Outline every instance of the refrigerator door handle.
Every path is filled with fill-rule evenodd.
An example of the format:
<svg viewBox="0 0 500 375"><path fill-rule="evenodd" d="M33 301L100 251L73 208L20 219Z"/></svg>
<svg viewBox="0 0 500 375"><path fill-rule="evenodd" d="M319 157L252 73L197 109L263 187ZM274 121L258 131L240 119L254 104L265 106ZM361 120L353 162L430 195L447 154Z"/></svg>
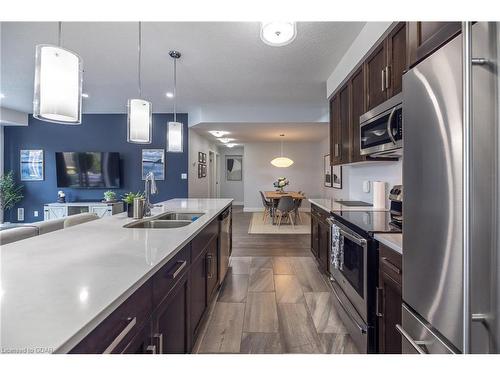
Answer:
<svg viewBox="0 0 500 375"><path fill-rule="evenodd" d="M429 354L421 347L424 346L425 348L425 342L423 341L417 341L412 338L402 327L402 326L398 324L397 323L395 327L400 333L410 344L419 354Z"/></svg>

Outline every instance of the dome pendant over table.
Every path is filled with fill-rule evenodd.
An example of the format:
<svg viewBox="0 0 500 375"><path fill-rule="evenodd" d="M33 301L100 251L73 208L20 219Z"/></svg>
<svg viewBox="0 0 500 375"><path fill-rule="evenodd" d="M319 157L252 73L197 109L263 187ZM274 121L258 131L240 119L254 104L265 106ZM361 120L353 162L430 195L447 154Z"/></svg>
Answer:
<svg viewBox="0 0 500 375"><path fill-rule="evenodd" d="M41 44L36 46L36 55L34 89L33 112L33 117L43 121L71 125L81 125L82 76L83 66L82 59L72 51L62 48L62 23L58 22L58 45Z"/></svg>
<svg viewBox="0 0 500 375"><path fill-rule="evenodd" d="M141 58L142 53L141 49L142 45L142 25L139 21L138 48L138 90L139 98L135 99L129 99L127 107L128 118L127 121L127 142L141 144L150 144L152 141L152 103L142 99L141 65Z"/></svg>
<svg viewBox="0 0 500 375"><path fill-rule="evenodd" d="M280 157L274 158L270 163L276 167L283 168L291 167L290 166L295 162L291 159L283 156L283 138L281 141L281 152ZM281 133L280 137L284 137L286 135L282 134Z"/></svg>
<svg viewBox="0 0 500 375"><path fill-rule="evenodd" d="M177 81L176 76L176 64L177 60L181 57L181 53L177 51L173 50L168 53L172 57L174 64L173 63L174 86L173 93L174 105L173 109L174 115L174 121L168 122L167 129L167 152L172 152L183 153L183 125L181 122L177 122L176 111L176 104L177 98L176 85Z"/></svg>

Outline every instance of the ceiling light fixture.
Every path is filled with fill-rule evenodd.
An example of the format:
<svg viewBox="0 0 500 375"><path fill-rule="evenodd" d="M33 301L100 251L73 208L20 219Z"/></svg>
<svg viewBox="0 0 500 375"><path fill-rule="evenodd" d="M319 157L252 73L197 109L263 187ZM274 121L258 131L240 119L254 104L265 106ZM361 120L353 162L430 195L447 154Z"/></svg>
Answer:
<svg viewBox="0 0 500 375"><path fill-rule="evenodd" d="M280 157L274 158L270 163L276 167L283 168L291 167L290 166L295 162L291 159L283 156L283 140L284 134L280 134L280 137L282 137L281 144L281 150Z"/></svg>
<svg viewBox="0 0 500 375"><path fill-rule="evenodd" d="M230 132L217 130L211 130L213 131L209 131L209 133L218 138L221 137L223 137L225 135L230 134Z"/></svg>
<svg viewBox="0 0 500 375"><path fill-rule="evenodd" d="M236 146L236 144L232 143L228 143L227 142L226 147L231 148L232 148Z"/></svg>
<svg viewBox="0 0 500 375"><path fill-rule="evenodd" d="M127 107L128 109L127 132L127 142L139 144L150 144L152 141L152 103L142 99L141 65L142 49L142 25L139 21L138 40L138 89L139 99L129 99Z"/></svg>
<svg viewBox="0 0 500 375"><path fill-rule="evenodd" d="M261 27L260 36L263 42L271 46L284 46L290 44L295 39L297 32L296 26L296 22L262 22Z"/></svg>
<svg viewBox="0 0 500 375"><path fill-rule="evenodd" d="M225 144L229 143L235 139L229 138L219 138L219 141Z"/></svg>
<svg viewBox="0 0 500 375"><path fill-rule="evenodd" d="M82 75L83 65L81 57L69 50L62 48L62 22L58 22L58 45L41 44L36 46L35 77L34 84L33 117L43 121L62 124L75 125L81 124Z"/></svg>
<svg viewBox="0 0 500 375"><path fill-rule="evenodd" d="M4 99L5 97L6 96L2 93L0 93L0 99Z"/></svg>
<svg viewBox="0 0 500 375"><path fill-rule="evenodd" d="M82 97L85 98L89 98L89 94L85 93L82 93Z"/></svg>
<svg viewBox="0 0 500 375"><path fill-rule="evenodd" d="M167 152L174 152L183 153L183 125L181 122L177 122L176 111L176 103L177 99L176 90L176 64L177 60L181 57L181 53L177 51L173 50L168 52L174 63L173 65L174 85L173 93L174 103L173 105L174 121L172 122L168 122L167 137Z"/></svg>
<svg viewBox="0 0 500 375"><path fill-rule="evenodd" d="M175 95L171 92L167 92L166 95L167 98L173 98L174 96Z"/></svg>

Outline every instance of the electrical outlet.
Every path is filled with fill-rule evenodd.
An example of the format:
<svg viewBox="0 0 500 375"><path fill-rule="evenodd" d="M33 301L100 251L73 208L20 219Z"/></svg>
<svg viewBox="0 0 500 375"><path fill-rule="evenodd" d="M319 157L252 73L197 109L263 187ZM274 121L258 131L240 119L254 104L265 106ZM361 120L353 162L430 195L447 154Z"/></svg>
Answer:
<svg viewBox="0 0 500 375"><path fill-rule="evenodd" d="M20 221L24 221L24 208L18 208L17 211L17 220Z"/></svg>
<svg viewBox="0 0 500 375"><path fill-rule="evenodd" d="M33 217L38 217L39 215L39 211L35 210L33 214L35 216Z"/></svg>
<svg viewBox="0 0 500 375"><path fill-rule="evenodd" d="M365 193L369 193L370 191L370 182L369 180L365 180L364 182L363 180L363 192Z"/></svg>
<svg viewBox="0 0 500 375"><path fill-rule="evenodd" d="M185 179L183 180L187 179L187 173L182 173L181 175L181 179Z"/></svg>

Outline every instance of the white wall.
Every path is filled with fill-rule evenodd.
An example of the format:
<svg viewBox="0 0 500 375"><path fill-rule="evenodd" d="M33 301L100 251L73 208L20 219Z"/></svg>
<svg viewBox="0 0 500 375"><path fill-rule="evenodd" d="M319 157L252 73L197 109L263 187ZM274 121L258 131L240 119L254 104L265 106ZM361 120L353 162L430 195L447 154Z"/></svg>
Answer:
<svg viewBox="0 0 500 375"><path fill-rule="evenodd" d="M370 50L381 36L385 33L392 24L392 22L367 22L361 31L342 58L330 76L327 81L327 98L331 95L352 70Z"/></svg>
<svg viewBox="0 0 500 375"><path fill-rule="evenodd" d="M244 148L242 147L226 148L228 147L219 147L220 163L220 176L219 180L220 184L220 198L230 198L234 199L233 205L244 205L244 184L245 180L243 175L242 181L226 181L225 158L227 156L231 156L238 155L243 157L242 166L243 164L243 171L245 171L246 165L244 153Z"/></svg>
<svg viewBox="0 0 500 375"><path fill-rule="evenodd" d="M189 130L189 147L188 192L188 196L191 198L210 198L210 176L208 163L209 161L209 151L216 152L216 145L192 130ZM203 178L198 178L198 152L203 152L207 154L207 177Z"/></svg>
<svg viewBox="0 0 500 375"><path fill-rule="evenodd" d="M289 179L290 185L285 188L291 191L304 191L307 197L317 197L322 194L321 187L319 183L321 181L322 159L318 157L318 142L302 142L284 143L284 155L294 160L294 164L288 168L278 168L271 165L269 162L280 154L280 143L247 143L244 147L244 207L245 211L261 210L262 204L259 191L269 191L274 190L273 183L279 177L285 177ZM304 207L309 206L306 202Z"/></svg>
<svg viewBox="0 0 500 375"><path fill-rule="evenodd" d="M342 167L342 178L343 180L342 189L328 188L323 186L321 176L321 195L317 197L350 200L361 200L366 202L373 203L372 189L370 184L370 193L363 193L363 181L382 181L386 182L386 191L388 196L389 189L394 185L402 183L402 160L389 162L381 161L357 163ZM319 147L320 152L318 156L329 153L329 140L323 140ZM386 206L389 207L389 200L386 198ZM322 174L323 165L320 170Z"/></svg>

